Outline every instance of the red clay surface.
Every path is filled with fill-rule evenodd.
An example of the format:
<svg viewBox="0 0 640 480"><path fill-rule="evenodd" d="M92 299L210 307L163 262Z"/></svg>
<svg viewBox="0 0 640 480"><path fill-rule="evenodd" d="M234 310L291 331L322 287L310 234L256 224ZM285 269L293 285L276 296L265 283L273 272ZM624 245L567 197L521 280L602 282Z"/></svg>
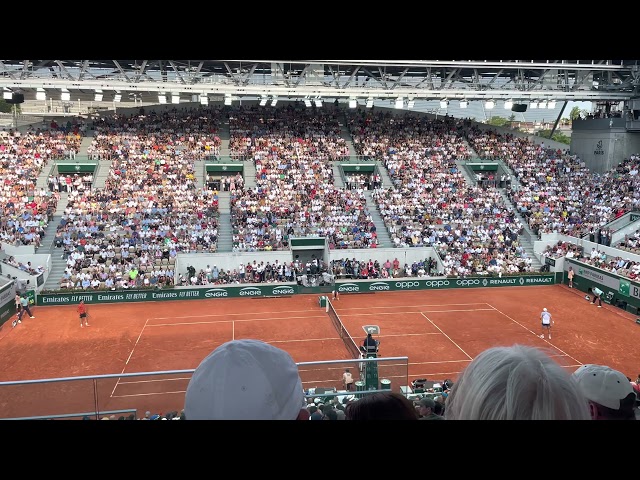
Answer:
<svg viewBox="0 0 640 480"><path fill-rule="evenodd" d="M6 381L194 369L204 357L221 344L232 339L255 338L271 343L289 352L296 362L347 360L350 356L327 314L319 307L317 294L275 299L218 299L194 301L88 305L91 327L80 328L75 306L37 307L33 309L35 319L27 318L13 330L9 320L0 330L0 381ZM608 305L598 308L583 299L583 293L563 286L537 286L531 287L389 292L361 295L343 295L334 304L346 328L359 344L364 336L363 324L380 326L380 357L408 357L409 365L380 364L379 376L402 384L418 377L438 381L448 378L455 379L470 360L489 347L518 343L548 348L555 359L570 371L585 363L606 364L634 378L640 370L637 346L640 342L640 327L629 313ZM5 418L93 411L95 407L94 388L97 392L99 411L135 408L141 416L147 409L157 413L181 409L190 374L125 377L99 380L95 384L89 380L38 385L0 387L0 410ZM340 386L341 372L348 363L326 367L300 366L305 388L317 386ZM551 340L538 338L541 332L539 314L547 306L555 321Z"/></svg>

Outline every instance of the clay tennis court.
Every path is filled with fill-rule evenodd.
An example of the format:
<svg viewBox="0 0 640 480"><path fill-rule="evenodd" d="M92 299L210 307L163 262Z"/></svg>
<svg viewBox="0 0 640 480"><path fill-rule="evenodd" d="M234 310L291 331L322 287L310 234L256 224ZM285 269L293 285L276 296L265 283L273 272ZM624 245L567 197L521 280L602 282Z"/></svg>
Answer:
<svg viewBox="0 0 640 480"><path fill-rule="evenodd" d="M284 298L234 299L89 305L90 327L80 328L75 306L35 307L35 319L27 318L13 330L9 321L0 328L0 381L5 381L194 369L204 357L219 345L232 339L255 338L271 343L289 352L296 362L347 360L352 358L316 294ZM380 367L380 378L389 378L395 390L408 379L423 378L438 381L448 378L455 380L464 367L484 349L497 345L524 344L548 348L556 360L570 371L585 363L603 363L634 377L640 370L637 349L640 339L640 327L631 314L609 305L598 308L585 301L581 292L557 285L546 286L381 292L373 294L344 294L334 304L343 324L359 346L364 336L363 325L379 325L380 357L408 357L408 371L406 366ZM121 377L96 381L89 380L0 387L0 410L3 418L45 415L91 411L95 408L94 388L97 392L99 411L135 408L140 416L147 410L158 413L182 409L190 372L169 375ZM341 386L340 377L346 363L316 369L301 365L301 375L306 387ZM539 313L546 306L555 320L551 340L541 340Z"/></svg>

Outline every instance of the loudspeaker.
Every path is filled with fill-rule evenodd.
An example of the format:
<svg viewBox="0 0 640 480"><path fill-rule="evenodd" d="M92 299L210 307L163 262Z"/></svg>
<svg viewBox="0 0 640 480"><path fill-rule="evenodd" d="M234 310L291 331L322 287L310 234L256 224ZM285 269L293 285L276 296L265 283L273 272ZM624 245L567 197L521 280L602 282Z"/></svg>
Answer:
<svg viewBox="0 0 640 480"><path fill-rule="evenodd" d="M527 104L513 104L511 110L511 111L516 112L526 112L527 108Z"/></svg>
<svg viewBox="0 0 640 480"><path fill-rule="evenodd" d="M19 104L24 103L24 94L20 93L13 93L11 99L5 99L6 103L11 104Z"/></svg>

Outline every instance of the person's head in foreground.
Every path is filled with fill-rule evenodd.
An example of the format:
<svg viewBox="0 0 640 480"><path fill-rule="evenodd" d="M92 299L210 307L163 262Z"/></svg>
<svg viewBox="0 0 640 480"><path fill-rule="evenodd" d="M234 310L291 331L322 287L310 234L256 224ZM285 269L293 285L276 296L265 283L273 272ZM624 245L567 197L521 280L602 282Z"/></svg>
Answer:
<svg viewBox="0 0 640 480"><path fill-rule="evenodd" d="M307 420L309 416L305 400L303 388L296 363L287 352L264 342L250 339L241 339L224 343L211 352L196 368L186 390L184 411L186 420Z"/></svg>
<svg viewBox="0 0 640 480"><path fill-rule="evenodd" d="M418 420L418 415L412 402L400 393L390 391L388 392L379 392L366 395L355 401L348 404L345 410L346 420Z"/></svg>
<svg viewBox="0 0 640 480"><path fill-rule="evenodd" d="M607 366L591 364L586 364L578 368L573 375L582 391L588 400L591 416L595 420L635 420L636 395L630 382L624 374Z"/></svg>
<svg viewBox="0 0 640 480"><path fill-rule="evenodd" d="M445 419L465 420L590 420L588 404L577 383L568 372L542 350L524 345L492 347L484 351L471 361L454 384L446 400Z"/></svg>

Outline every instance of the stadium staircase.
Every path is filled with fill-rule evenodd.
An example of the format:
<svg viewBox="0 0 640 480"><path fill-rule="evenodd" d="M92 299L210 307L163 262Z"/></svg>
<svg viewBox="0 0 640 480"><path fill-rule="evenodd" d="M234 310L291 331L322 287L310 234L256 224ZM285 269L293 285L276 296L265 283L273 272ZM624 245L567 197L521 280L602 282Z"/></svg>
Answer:
<svg viewBox="0 0 640 480"><path fill-rule="evenodd" d="M217 252L232 252L232 234L230 208L230 193L226 191L220 191L218 195L218 204L220 215L219 214L218 236L216 248L217 248Z"/></svg>
<svg viewBox="0 0 640 480"><path fill-rule="evenodd" d="M62 216L67 205L68 197L68 192L60 192L60 200L54 213L53 221L48 223L45 233L44 241L36 253L43 254L51 254L51 262L49 274L45 283L42 289L59 289L60 281L64 273L66 266L66 260L62 258L63 248L55 248L54 243L56 228L60 223Z"/></svg>
<svg viewBox="0 0 640 480"><path fill-rule="evenodd" d="M372 220L376 228L376 232L378 237L378 248L391 248L393 245L388 231L380 214L376 204L372 196L372 192L369 190L365 190L365 196L368 210L372 217Z"/></svg>
<svg viewBox="0 0 640 480"><path fill-rule="evenodd" d="M254 160L250 159L243 162L244 177L245 185L245 190L252 189L256 187L256 170Z"/></svg>
<svg viewBox="0 0 640 480"><path fill-rule="evenodd" d="M531 267L535 271L540 271L542 264L538 259L534 252L533 244L538 238L529 226L527 220L522 216L511 202L505 192L505 189L498 189L506 205L516 212L516 217L520 219L524 227L524 231L519 237L519 241L526 253L528 257L532 259Z"/></svg>
<svg viewBox="0 0 640 480"><path fill-rule="evenodd" d="M387 189L393 186L393 183L389 175L388 171L382 162L378 160L375 161L376 166L381 178L382 187Z"/></svg>

